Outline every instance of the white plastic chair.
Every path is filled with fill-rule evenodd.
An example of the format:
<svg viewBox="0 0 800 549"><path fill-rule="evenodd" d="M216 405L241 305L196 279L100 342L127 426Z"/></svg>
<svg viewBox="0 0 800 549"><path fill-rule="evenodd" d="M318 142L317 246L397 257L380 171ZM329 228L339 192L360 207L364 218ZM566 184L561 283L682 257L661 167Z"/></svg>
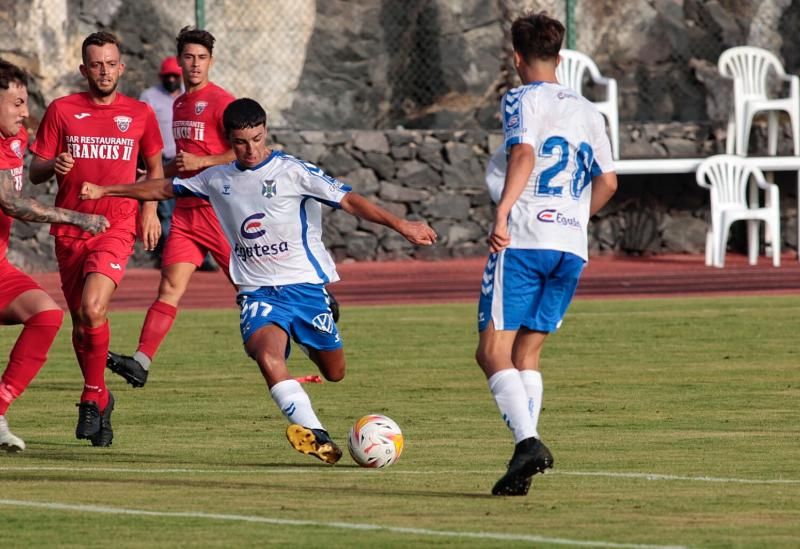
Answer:
<svg viewBox="0 0 800 549"><path fill-rule="evenodd" d="M748 220L748 260L750 265L756 265L759 247L759 221L765 222L770 235L773 248L772 258L774 267L780 267L780 215L778 186L765 180L763 173L751 160L734 155L717 155L705 159L698 168L696 174L696 183L710 191L711 215L711 226L706 237L706 265L723 268L730 225L735 221ZM765 190L765 207L759 207L757 192L748 205L747 190L751 175L758 188Z"/></svg>
<svg viewBox="0 0 800 549"><path fill-rule="evenodd" d="M603 77L595 63L586 54L564 48L560 52L561 60L556 69L556 75L559 82L582 95L583 79L587 70L593 83L606 87L606 100L593 103L606 118L609 128L613 156L615 160L619 158L619 129L617 83L615 79Z"/></svg>
<svg viewBox="0 0 800 549"><path fill-rule="evenodd" d="M787 75L780 60L772 53L764 49L748 46L729 48L719 57L718 68L721 75L734 80L734 96L733 109L729 116L726 145L726 153L746 156L752 121L757 112L768 111L768 154L773 155L777 153L778 121L778 111L788 112L791 124L794 156L800 155L800 79L794 75ZM767 80L770 70L774 71L779 80L790 83L789 97L781 98L769 98Z"/></svg>

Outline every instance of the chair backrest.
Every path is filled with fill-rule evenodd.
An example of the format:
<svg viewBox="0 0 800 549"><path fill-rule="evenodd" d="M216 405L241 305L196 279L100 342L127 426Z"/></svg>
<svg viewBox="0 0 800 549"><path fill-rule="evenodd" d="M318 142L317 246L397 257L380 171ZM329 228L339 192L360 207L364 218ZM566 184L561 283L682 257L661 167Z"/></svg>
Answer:
<svg viewBox="0 0 800 549"><path fill-rule="evenodd" d="M593 79L597 79L601 78L601 74L597 66L591 58L584 54L575 50L563 49L559 52L561 60L556 69L556 75L559 83L572 89L582 95L582 89L584 73L588 70Z"/></svg>
<svg viewBox="0 0 800 549"><path fill-rule="evenodd" d="M699 166L696 173L696 180L697 184L710 190L711 196L711 208L727 205L747 206L747 187L751 174L756 168L744 158L732 155L717 155L706 158Z"/></svg>
<svg viewBox="0 0 800 549"><path fill-rule="evenodd" d="M770 69L774 70L778 76L785 76L785 71L781 62L775 55L764 49L748 46L732 47L723 52L718 61L718 70L722 76L732 78L740 83L742 93L746 96L761 97L766 98L768 93L767 78Z"/></svg>

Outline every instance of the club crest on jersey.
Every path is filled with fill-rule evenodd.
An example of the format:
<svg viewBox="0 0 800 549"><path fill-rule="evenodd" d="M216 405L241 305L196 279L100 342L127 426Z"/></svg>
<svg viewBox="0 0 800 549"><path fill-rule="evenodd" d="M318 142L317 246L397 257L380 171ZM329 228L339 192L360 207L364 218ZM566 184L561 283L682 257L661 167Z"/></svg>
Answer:
<svg viewBox="0 0 800 549"><path fill-rule="evenodd" d="M223 186L222 194L228 196L232 193L230 193L231 185L226 183Z"/></svg>
<svg viewBox="0 0 800 549"><path fill-rule="evenodd" d="M266 180L262 182L262 188L261 192L263 196L267 198L271 198L277 194L276 189L276 182L273 180Z"/></svg>
<svg viewBox="0 0 800 549"><path fill-rule="evenodd" d="M132 122L132 118L125 116L117 116L113 119L116 124L118 128L121 132L126 132L129 128Z"/></svg>
<svg viewBox="0 0 800 549"><path fill-rule="evenodd" d="M316 316L312 319L312 324L316 330L321 332L330 334L333 333L333 329L334 323L333 318L331 313L323 313Z"/></svg>
<svg viewBox="0 0 800 549"><path fill-rule="evenodd" d="M266 234L266 230L262 229L263 225L260 220L264 218L266 214L262 213L257 213L247 217L242 223L240 227L240 234L247 239L256 239Z"/></svg>
<svg viewBox="0 0 800 549"><path fill-rule="evenodd" d="M199 115L204 111L208 104L208 102L204 101L197 101L199 102L195 102L195 115Z"/></svg>
<svg viewBox="0 0 800 549"><path fill-rule="evenodd" d="M18 158L22 158L23 155L22 150L21 143L19 140L15 140L10 143L10 147L11 149L15 154Z"/></svg>

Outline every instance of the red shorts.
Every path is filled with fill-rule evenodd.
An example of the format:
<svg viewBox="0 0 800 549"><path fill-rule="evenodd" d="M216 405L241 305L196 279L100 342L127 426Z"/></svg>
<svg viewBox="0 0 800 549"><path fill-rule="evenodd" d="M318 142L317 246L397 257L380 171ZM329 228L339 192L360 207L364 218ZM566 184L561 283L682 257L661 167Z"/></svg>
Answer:
<svg viewBox="0 0 800 549"><path fill-rule="evenodd" d="M191 263L198 267L203 263L206 253L210 253L220 267L228 274L231 248L215 214L212 207L206 206L188 208L177 206L173 213L171 226L162 255L162 267L180 263Z"/></svg>
<svg viewBox="0 0 800 549"><path fill-rule="evenodd" d="M124 275L127 263L134 250L135 235L127 230L112 229L87 239L67 237L55 237L55 249L64 295L70 310L75 311L80 308L85 277L91 273L99 273L108 277L118 286Z"/></svg>
<svg viewBox="0 0 800 549"><path fill-rule="evenodd" d="M32 278L9 263L5 256L0 261L0 310L4 309L23 293L30 290L40 290L44 291Z"/></svg>

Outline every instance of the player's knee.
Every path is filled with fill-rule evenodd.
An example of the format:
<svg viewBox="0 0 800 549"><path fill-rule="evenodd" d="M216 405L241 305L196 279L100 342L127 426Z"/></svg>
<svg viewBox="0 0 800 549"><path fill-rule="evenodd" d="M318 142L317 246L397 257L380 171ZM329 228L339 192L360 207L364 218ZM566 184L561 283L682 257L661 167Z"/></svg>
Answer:
<svg viewBox="0 0 800 549"><path fill-rule="evenodd" d="M322 371L324 377L327 381L332 382L338 382L344 379L345 375L345 368L343 364L339 369L339 367L332 369Z"/></svg>
<svg viewBox="0 0 800 549"><path fill-rule="evenodd" d="M107 313L107 306L97 302L93 302L91 303L85 303L81 306L80 317L83 324L91 326L96 326L105 322Z"/></svg>

